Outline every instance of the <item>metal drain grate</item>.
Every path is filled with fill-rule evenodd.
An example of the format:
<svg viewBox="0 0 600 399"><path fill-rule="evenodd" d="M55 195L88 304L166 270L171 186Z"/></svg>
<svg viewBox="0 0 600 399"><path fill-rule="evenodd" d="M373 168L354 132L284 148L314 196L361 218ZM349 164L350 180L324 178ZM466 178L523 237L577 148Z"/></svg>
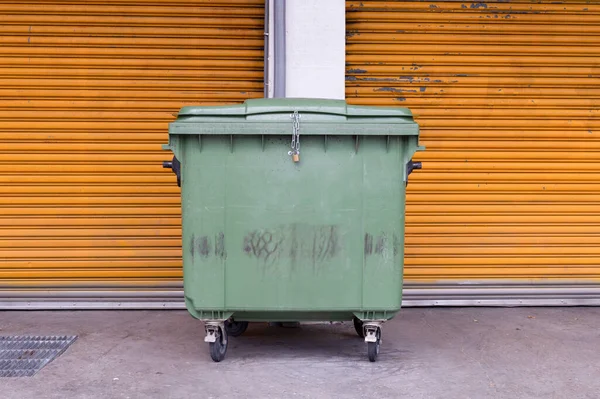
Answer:
<svg viewBox="0 0 600 399"><path fill-rule="evenodd" d="M0 336L0 377L17 377L32 376L57 357L61 355L77 338L77 336Z"/></svg>

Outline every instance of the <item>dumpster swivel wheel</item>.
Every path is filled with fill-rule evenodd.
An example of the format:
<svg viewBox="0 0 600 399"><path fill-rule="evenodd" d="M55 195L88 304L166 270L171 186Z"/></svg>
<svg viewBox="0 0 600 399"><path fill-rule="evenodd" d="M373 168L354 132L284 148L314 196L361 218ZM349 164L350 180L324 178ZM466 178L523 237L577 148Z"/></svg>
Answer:
<svg viewBox="0 0 600 399"><path fill-rule="evenodd" d="M247 330L248 326L248 322L241 322L235 321L232 319L229 321L225 321L224 325L227 335L230 336L236 337L240 336Z"/></svg>
<svg viewBox="0 0 600 399"><path fill-rule="evenodd" d="M356 332L359 337L364 338L364 331L363 322L359 319L356 317L354 317L353 320L354 327Z"/></svg>
<svg viewBox="0 0 600 399"><path fill-rule="evenodd" d="M223 324L220 325L216 324L208 324L205 326L206 332L205 342L209 342L209 350L211 358L214 362L218 362L222 361L225 357L227 350L228 345L227 334L226 330Z"/></svg>
<svg viewBox="0 0 600 399"><path fill-rule="evenodd" d="M364 326L365 336L365 341L367 344L367 351L368 357L370 362L376 362L380 350L381 340L381 327L377 325L370 324Z"/></svg>

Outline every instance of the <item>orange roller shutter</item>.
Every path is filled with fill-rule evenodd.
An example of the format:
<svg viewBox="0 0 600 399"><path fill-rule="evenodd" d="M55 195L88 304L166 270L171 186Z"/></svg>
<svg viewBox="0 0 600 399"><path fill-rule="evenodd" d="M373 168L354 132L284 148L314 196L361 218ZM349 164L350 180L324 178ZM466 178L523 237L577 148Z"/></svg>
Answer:
<svg viewBox="0 0 600 399"><path fill-rule="evenodd" d="M102 301L112 297L128 301L146 296L150 302L174 295L181 304L181 237L179 190L172 172L161 167L172 155L160 147L168 141L168 124L183 105L235 103L263 96L264 1L154 0L54 1L40 0L20 2L0 1L0 260L0 308L35 298L47 300L45 307L77 306L91 299Z"/></svg>

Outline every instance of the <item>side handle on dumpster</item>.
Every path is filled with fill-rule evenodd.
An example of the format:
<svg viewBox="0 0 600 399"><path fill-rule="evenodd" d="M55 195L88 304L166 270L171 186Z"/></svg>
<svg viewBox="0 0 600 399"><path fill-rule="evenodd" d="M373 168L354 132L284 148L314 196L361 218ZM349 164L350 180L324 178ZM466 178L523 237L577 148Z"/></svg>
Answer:
<svg viewBox="0 0 600 399"><path fill-rule="evenodd" d="M172 169L173 173L176 175L177 179L177 184L180 188L181 184L180 163L176 157L174 156L172 161L164 161L163 164L163 168Z"/></svg>
<svg viewBox="0 0 600 399"><path fill-rule="evenodd" d="M422 169L422 163L420 162L413 162L413 160L412 159L407 162L406 167L407 171L407 175L406 186L408 185L408 176L413 172L411 171L419 169L418 170Z"/></svg>

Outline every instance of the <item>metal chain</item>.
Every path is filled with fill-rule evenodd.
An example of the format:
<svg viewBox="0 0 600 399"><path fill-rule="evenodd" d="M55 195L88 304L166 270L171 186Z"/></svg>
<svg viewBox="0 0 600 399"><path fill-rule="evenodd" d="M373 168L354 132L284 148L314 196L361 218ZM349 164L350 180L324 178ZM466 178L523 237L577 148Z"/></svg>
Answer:
<svg viewBox="0 0 600 399"><path fill-rule="evenodd" d="M299 154L300 142L300 120L301 116L298 111L294 111L294 113L290 115L291 120L292 118L293 129L291 143L291 151L288 152L288 155Z"/></svg>

